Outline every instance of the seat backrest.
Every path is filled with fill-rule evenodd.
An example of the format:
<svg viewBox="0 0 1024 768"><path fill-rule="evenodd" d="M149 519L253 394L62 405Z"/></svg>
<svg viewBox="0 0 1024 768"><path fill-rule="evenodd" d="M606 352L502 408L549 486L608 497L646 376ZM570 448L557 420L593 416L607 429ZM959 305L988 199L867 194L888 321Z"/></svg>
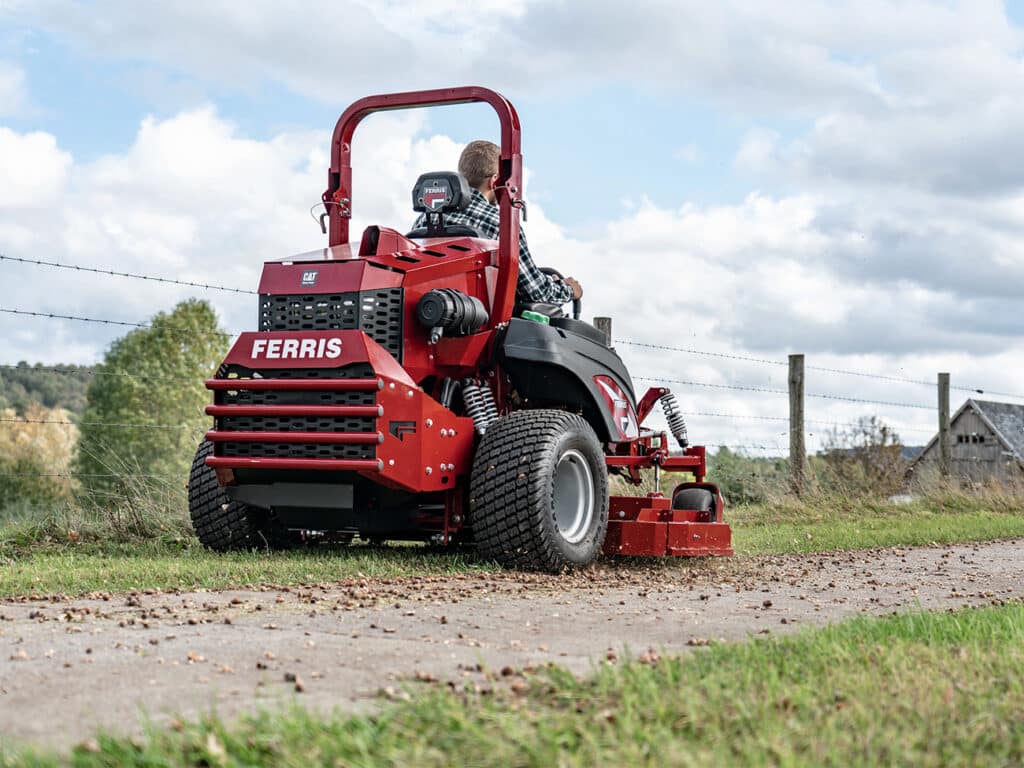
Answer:
<svg viewBox="0 0 1024 768"><path fill-rule="evenodd" d="M471 200L472 192L465 178L458 173L447 171L422 174L418 179L412 193L414 210L424 214L425 226L419 227L407 233L406 237L413 239L432 237L459 236L480 237L479 231L463 223L445 223L444 218L445 214L460 212L467 209Z"/></svg>
<svg viewBox="0 0 1024 768"><path fill-rule="evenodd" d="M463 211L468 207L471 199L471 190L465 178L456 172L443 171L423 174L418 178L412 192L413 206L414 211L427 214L442 214Z"/></svg>

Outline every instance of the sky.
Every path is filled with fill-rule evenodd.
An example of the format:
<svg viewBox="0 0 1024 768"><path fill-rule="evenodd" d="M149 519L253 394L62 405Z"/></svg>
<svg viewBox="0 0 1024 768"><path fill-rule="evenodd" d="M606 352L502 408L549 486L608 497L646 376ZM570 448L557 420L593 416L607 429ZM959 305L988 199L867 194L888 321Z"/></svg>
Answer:
<svg viewBox="0 0 1024 768"><path fill-rule="evenodd" d="M513 0L270 2L173 2L0 0L0 254L255 289L262 262L321 247L325 240L309 212L325 186L330 130L347 103L367 94L464 84L492 86L514 102L522 119L529 221L524 225L536 260L578 277L584 287L584 315L611 315L618 340L719 353L717 357L617 343L640 389L661 379L778 390L786 388L786 367L734 359L748 357L784 362L791 352L807 355L807 393L926 406L913 408L809 396L810 447L820 446L829 425L877 414L911 444L926 442L935 423L935 388L892 379L934 381L938 370L952 373L954 409L972 389L1024 396L1024 311L1024 2L942 0L636 1L631 3ZM355 141L355 233L371 222L402 228L412 222L408 191L420 172L455 167L462 143L497 136L497 121L485 106L375 114L361 125ZM191 295L207 298L233 333L255 327L255 298L0 261L0 307L139 322ZM756 446L751 452L785 453L787 401L781 394L677 384L694 442ZM119 330L102 325L0 314L0 362L95 363ZM831 373L825 367L886 378Z"/></svg>

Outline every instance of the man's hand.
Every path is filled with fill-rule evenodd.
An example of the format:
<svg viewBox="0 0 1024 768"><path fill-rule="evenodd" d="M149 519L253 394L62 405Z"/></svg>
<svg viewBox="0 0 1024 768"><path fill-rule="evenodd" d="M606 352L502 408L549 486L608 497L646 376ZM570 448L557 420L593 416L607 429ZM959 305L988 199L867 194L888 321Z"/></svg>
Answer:
<svg viewBox="0 0 1024 768"><path fill-rule="evenodd" d="M570 277L566 277L564 281L572 290L572 299L577 300L581 299L583 294L583 289L579 282L574 278Z"/></svg>

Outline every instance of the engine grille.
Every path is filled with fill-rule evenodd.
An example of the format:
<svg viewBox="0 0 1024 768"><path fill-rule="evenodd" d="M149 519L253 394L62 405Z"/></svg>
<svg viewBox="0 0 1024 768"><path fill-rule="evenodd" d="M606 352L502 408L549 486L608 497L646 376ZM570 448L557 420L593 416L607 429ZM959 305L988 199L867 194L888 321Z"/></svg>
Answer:
<svg viewBox="0 0 1024 768"><path fill-rule="evenodd" d="M310 391L236 390L224 392L223 404L228 405L373 405L375 401L375 392L352 392Z"/></svg>
<svg viewBox="0 0 1024 768"><path fill-rule="evenodd" d="M269 415L222 415L217 417L215 427L222 435L215 448L215 455L240 458L375 459L377 444L294 442L275 441L273 433L292 432L377 434L375 418L351 416L286 416ZM298 405L321 406L327 405L363 406L376 404L378 391L258 390L239 389L235 390L218 390L215 396L216 404L225 406ZM368 363L359 363L335 369L254 370L235 365L222 366L217 375L219 379L238 379L241 388L248 379L349 379L376 380L376 374ZM266 441L232 440L230 432L268 432Z"/></svg>
<svg viewBox="0 0 1024 768"><path fill-rule="evenodd" d="M403 308L403 288L393 288L334 294L260 295L259 327L261 331L283 331L362 330L398 360L402 359Z"/></svg>
<svg viewBox="0 0 1024 768"><path fill-rule="evenodd" d="M296 368L257 370L238 365L221 364L215 377L221 379L244 378L308 379L318 378L323 379L368 379L377 376L369 363L354 363L349 365L337 368L316 368L304 369Z"/></svg>
<svg viewBox="0 0 1024 768"><path fill-rule="evenodd" d="M223 455L233 457L291 458L358 459L373 459L376 454L376 445L346 444L256 442L235 442L227 441L222 443Z"/></svg>
<svg viewBox="0 0 1024 768"><path fill-rule="evenodd" d="M316 432L372 432L374 420L370 418L350 417L302 417L280 416L231 416L219 418L220 428L227 431Z"/></svg>

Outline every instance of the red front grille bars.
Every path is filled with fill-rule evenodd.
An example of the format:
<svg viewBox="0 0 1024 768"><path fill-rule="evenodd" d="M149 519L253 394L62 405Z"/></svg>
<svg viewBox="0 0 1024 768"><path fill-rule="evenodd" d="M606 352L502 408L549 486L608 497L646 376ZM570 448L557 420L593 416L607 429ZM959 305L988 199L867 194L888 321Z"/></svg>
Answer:
<svg viewBox="0 0 1024 768"><path fill-rule="evenodd" d="M375 456L377 445L383 442L383 433L376 427L376 420L383 415L383 405L366 403L368 396L360 393L378 392L384 385L380 378L352 379L310 378L233 378L207 380L206 387L216 393L217 404L206 407L205 412L217 419L215 427L204 436L216 445L216 455L206 458L206 465L217 468L307 469L349 471L381 471L384 463ZM352 393L358 404L322 404L304 393ZM237 393L265 393L277 401L269 404L246 402L241 404L225 403L225 399L238 400ZM290 418L299 418L305 428L282 429ZM236 429L223 428L232 419L250 419L249 426L235 423ZM316 419L328 419L328 427L316 428ZM268 420L268 429L259 429L263 419ZM352 431L365 424L366 430ZM280 455L295 452L294 456Z"/></svg>

